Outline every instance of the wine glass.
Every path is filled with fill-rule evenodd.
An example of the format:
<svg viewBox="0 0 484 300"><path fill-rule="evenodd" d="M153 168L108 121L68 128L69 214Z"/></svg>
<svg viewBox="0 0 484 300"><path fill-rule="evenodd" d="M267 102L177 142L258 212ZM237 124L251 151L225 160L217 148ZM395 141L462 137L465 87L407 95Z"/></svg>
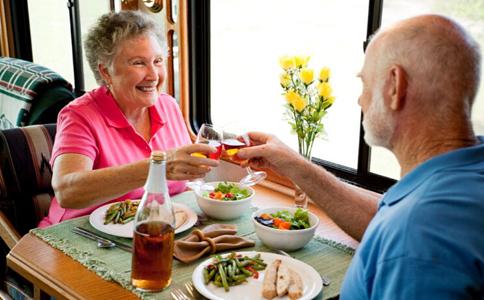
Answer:
<svg viewBox="0 0 484 300"><path fill-rule="evenodd" d="M225 155L228 159L236 163L240 164L247 161L239 158L237 154L239 150L246 147L250 147L250 139L248 135L244 134L237 137L237 136L228 133L224 133L224 138L222 142ZM248 174L239 181L242 184L248 186L252 186L262 181L267 177L267 173L263 171L253 171L249 165L247 165L246 170Z"/></svg>
<svg viewBox="0 0 484 300"><path fill-rule="evenodd" d="M213 153L209 153L208 156L209 159L219 160L222 153L222 137L223 135L222 130L210 124L203 123L199 130L195 142L195 143L202 144L207 144L217 149L217 151ZM187 186L193 190L213 190L213 187L205 183L203 179L197 179L187 182ZM207 155L203 153L195 152L190 155L200 157L207 158Z"/></svg>

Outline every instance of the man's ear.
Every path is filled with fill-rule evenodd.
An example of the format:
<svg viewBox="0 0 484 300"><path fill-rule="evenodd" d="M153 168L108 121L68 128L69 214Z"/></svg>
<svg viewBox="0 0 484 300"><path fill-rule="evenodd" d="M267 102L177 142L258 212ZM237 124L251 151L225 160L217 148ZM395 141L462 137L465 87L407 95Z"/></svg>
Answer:
<svg viewBox="0 0 484 300"><path fill-rule="evenodd" d="M400 65L395 65L390 68L389 73L388 88L388 94L390 97L390 109L394 111L401 110L405 103L408 82L407 81L407 75L405 71Z"/></svg>

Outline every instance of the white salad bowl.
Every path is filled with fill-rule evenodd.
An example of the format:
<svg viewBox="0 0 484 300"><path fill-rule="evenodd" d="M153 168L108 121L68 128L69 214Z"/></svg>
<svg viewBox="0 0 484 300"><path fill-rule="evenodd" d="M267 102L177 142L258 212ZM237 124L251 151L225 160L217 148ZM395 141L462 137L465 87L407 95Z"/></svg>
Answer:
<svg viewBox="0 0 484 300"><path fill-rule="evenodd" d="M269 248L287 251L293 251L303 247L312 239L319 224L319 218L308 210L310 227L305 229L289 230L282 230L263 225L254 218L263 214L272 214L283 210L287 210L293 215L297 208L295 207L273 207L258 210L252 214L252 219L257 236Z"/></svg>
<svg viewBox="0 0 484 300"><path fill-rule="evenodd" d="M249 197L243 199L226 201L216 199L212 199L207 196L203 196L204 191L195 191L197 203L201 210L208 216L216 219L225 220L235 219L246 213L250 211L251 203L255 193L254 189L248 187L236 182L226 182L251 191ZM220 182L208 182L203 185L209 185L215 188Z"/></svg>

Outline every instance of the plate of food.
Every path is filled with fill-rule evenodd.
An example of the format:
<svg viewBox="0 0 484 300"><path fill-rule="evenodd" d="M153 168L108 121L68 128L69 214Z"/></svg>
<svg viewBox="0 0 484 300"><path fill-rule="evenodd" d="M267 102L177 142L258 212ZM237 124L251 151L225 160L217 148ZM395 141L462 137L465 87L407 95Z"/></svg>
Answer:
<svg viewBox="0 0 484 300"><path fill-rule="evenodd" d="M100 231L111 235L128 238L133 238L133 219L140 200L128 200L130 199L120 202L110 203L100 207L95 210L90 214L89 219L90 224L96 229ZM173 207L175 212L175 218L176 222L175 227L175 234L182 232L192 227L196 222L198 218L195 212L184 204L180 203L173 203Z"/></svg>
<svg viewBox="0 0 484 300"><path fill-rule="evenodd" d="M311 266L299 260L290 257L272 253L250 251L252 252L235 252L228 254L214 256L206 260L196 267L193 273L192 280L196 289L204 296L213 300L229 299L233 300L276 299L280 300L293 299L312 299L318 295L322 288L322 282L319 273Z"/></svg>

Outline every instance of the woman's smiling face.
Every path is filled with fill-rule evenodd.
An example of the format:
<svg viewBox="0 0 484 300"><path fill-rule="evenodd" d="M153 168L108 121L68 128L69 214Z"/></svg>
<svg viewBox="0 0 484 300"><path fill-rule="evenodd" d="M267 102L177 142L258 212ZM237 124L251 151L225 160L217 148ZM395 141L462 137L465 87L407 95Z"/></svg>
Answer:
<svg viewBox="0 0 484 300"><path fill-rule="evenodd" d="M111 67L100 72L106 77L105 81L109 83L111 92L123 111L152 106L159 95L163 83L165 78L165 71L163 63L163 56L162 48L155 37L151 35L141 35L121 42L117 47Z"/></svg>

